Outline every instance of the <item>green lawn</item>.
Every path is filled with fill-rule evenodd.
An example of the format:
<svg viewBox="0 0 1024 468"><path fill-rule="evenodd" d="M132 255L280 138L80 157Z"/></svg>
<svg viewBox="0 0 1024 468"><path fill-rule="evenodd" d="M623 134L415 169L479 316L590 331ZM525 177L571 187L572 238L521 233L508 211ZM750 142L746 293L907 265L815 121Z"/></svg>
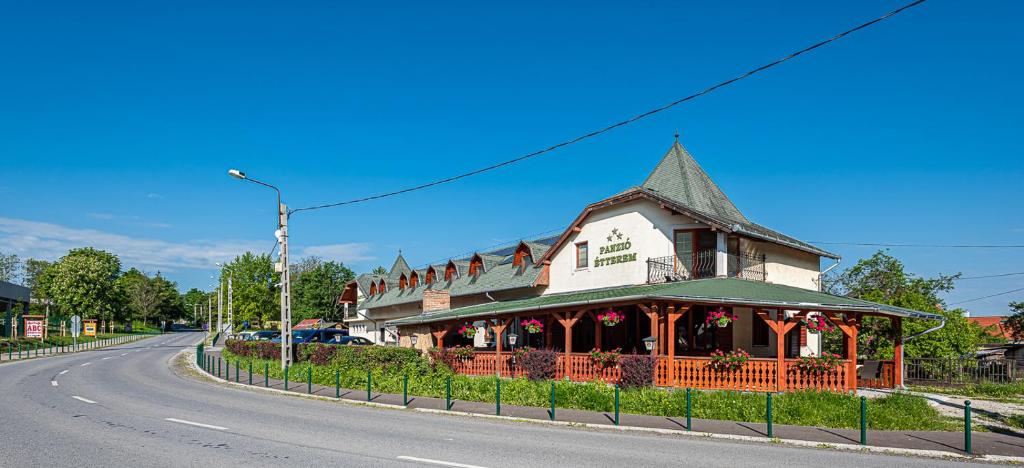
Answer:
<svg viewBox="0 0 1024 468"><path fill-rule="evenodd" d="M383 356L368 358L352 347L340 347L341 351L326 365L314 365L308 362L298 362L289 369L289 380L300 386L306 382L307 372L312 369L313 383L333 387L337 375L342 388L365 389L368 369L372 369L373 392L402 393L403 376L409 376L409 395L444 398L446 378L452 381L452 398L465 401L494 402L496 377L479 377L454 374L444 366L431 367L426 358L403 356L398 352L378 351L398 348L373 347L372 351ZM774 395L774 423L836 428L858 428L860 398L849 394L804 391ZM894 394L868 401L868 428L885 430L960 430L962 426L958 420L942 416L921 397L905 394ZM757 422L766 422L766 394L729 391L693 391L692 396L692 414L694 418ZM621 411L625 413L685 417L685 391L650 388L622 390L620 396ZM607 412L614 409L614 388L605 384L555 381L556 407ZM550 403L551 381L537 382L522 379L502 379L502 404L547 407ZM252 363L254 373L262 375L265 368L271 378L282 379L283 374L278 361L235 355L225 348L223 355L232 369L236 360L244 371Z"/></svg>
<svg viewBox="0 0 1024 468"><path fill-rule="evenodd" d="M1024 382L1013 382L1009 383L990 383L968 384L963 386L955 387L917 386L910 386L910 390L927 393L934 393L1003 401L1019 402L1024 401Z"/></svg>

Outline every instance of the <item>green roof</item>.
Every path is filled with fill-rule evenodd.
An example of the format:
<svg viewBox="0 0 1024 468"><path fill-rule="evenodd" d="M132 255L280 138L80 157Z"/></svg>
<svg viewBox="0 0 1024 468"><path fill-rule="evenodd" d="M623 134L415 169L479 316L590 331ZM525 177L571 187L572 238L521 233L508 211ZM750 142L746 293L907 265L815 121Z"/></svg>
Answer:
<svg viewBox="0 0 1024 468"><path fill-rule="evenodd" d="M713 278L680 282L646 285L626 286L546 295L514 300L496 302L428 313L389 321L388 325L403 325L420 324L451 320L489 317L502 314L525 313L560 307L589 306L595 307L627 300L661 300L708 303L714 304L823 311L843 311L869 313L912 318L941 319L939 315L788 286L733 278Z"/></svg>

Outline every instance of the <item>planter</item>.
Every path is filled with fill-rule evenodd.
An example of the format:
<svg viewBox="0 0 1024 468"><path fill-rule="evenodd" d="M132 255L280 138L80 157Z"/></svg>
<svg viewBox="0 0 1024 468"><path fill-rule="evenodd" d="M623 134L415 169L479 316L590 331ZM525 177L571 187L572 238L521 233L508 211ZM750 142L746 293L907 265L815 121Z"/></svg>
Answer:
<svg viewBox="0 0 1024 468"><path fill-rule="evenodd" d="M597 318L604 326L609 327L614 326L620 323L625 319L625 315L621 312L612 310L606 311L608 312L598 314Z"/></svg>
<svg viewBox="0 0 1024 468"><path fill-rule="evenodd" d="M706 325L722 328L727 327L729 324L738 319L738 316L730 312L721 306L720 308L707 313L706 320Z"/></svg>

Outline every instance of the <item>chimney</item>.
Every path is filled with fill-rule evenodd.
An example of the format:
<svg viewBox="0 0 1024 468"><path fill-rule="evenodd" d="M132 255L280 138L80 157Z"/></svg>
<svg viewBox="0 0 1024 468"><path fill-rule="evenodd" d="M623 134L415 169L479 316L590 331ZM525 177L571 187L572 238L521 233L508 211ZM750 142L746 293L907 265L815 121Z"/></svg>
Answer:
<svg viewBox="0 0 1024 468"><path fill-rule="evenodd" d="M423 297L422 309L424 313L442 310L446 310L450 309L450 296L448 290L436 290L429 289L424 290Z"/></svg>

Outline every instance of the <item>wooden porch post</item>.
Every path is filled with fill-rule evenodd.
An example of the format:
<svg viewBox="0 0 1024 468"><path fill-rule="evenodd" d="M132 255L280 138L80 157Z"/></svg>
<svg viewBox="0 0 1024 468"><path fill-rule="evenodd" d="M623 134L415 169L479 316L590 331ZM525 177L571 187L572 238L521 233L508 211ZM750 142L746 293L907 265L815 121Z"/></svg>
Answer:
<svg viewBox="0 0 1024 468"><path fill-rule="evenodd" d="M496 372L499 377L501 376L502 360L502 334L511 321L510 319L493 319L491 326L492 332L494 334L496 345Z"/></svg>
<svg viewBox="0 0 1024 468"><path fill-rule="evenodd" d="M903 358L902 354L903 349L902 336L902 317L891 317L890 319L893 330L893 337L895 345L894 352L894 386L897 388L901 388L903 384Z"/></svg>
<svg viewBox="0 0 1024 468"><path fill-rule="evenodd" d="M647 307L639 303L638 306L649 318L650 322L650 334L658 340L655 349L655 353L660 349L661 339L658 332L659 328L659 313L657 304L652 304L650 308Z"/></svg>
<svg viewBox="0 0 1024 468"><path fill-rule="evenodd" d="M603 351L602 340L602 327L595 314L593 310L589 310L585 313L590 319L594 321L595 325L595 348Z"/></svg>
<svg viewBox="0 0 1024 468"><path fill-rule="evenodd" d="M785 311L780 309L776 311L777 314L774 320L770 318L767 311L755 308L754 313L763 320L776 335L777 341L776 351L777 355L776 386L776 391L783 391L785 387L787 371L785 360L785 335L799 324L799 319L807 315L807 311L799 311L793 318L787 322L785 318Z"/></svg>
<svg viewBox="0 0 1024 468"><path fill-rule="evenodd" d="M451 330L455 326L454 322L433 327L432 334L436 342L436 347L443 348L443 339Z"/></svg>
<svg viewBox="0 0 1024 468"><path fill-rule="evenodd" d="M845 343L847 350L847 358L850 362L847 374L848 389L856 392L857 386L857 338L859 330L860 318L851 313L844 313L845 317L841 318L838 313L830 312L825 315L843 332L845 339Z"/></svg>
<svg viewBox="0 0 1024 468"><path fill-rule="evenodd" d="M556 317L563 327L565 331L565 343L564 376L571 379L571 364L572 342L572 329L576 322L585 314L586 310L581 310L576 312L566 312L564 316L560 316L556 314Z"/></svg>
<svg viewBox="0 0 1024 468"><path fill-rule="evenodd" d="M667 310L668 344L668 372L668 383L671 387L675 385L675 368L674 364L675 350L675 324L682 315L688 311L689 306L681 306L677 309L675 305L669 305Z"/></svg>

